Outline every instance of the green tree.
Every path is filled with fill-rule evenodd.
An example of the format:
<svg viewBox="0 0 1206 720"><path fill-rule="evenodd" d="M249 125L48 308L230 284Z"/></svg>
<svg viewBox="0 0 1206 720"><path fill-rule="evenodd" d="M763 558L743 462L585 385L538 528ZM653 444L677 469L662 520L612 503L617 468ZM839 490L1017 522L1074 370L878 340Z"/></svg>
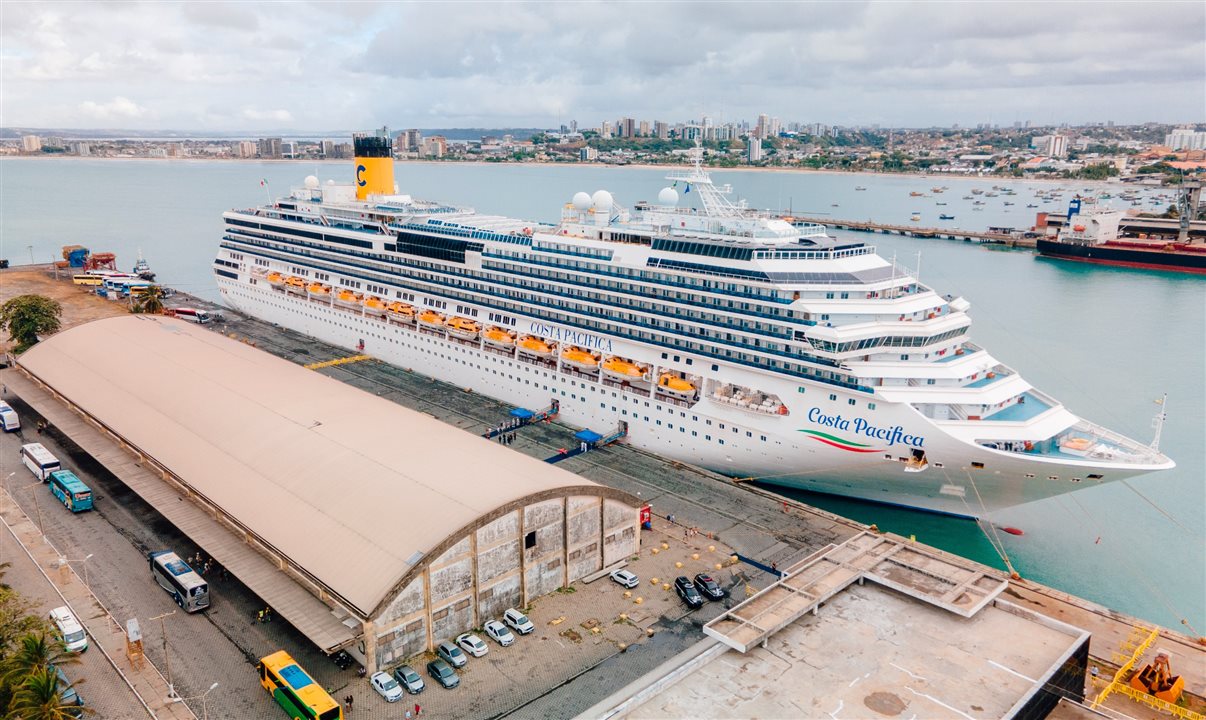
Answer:
<svg viewBox="0 0 1206 720"><path fill-rule="evenodd" d="M63 693L77 684L71 682L65 686L60 685L58 675L53 667L44 667L33 671L17 689L12 699L7 717L22 720L74 720L82 710L88 710L74 703L70 704L64 703Z"/></svg>
<svg viewBox="0 0 1206 720"><path fill-rule="evenodd" d="M79 662L78 655L67 650L62 640L44 626L22 636L10 654L6 655L3 662L3 681L14 687L18 687L29 677L39 670L54 666L74 664Z"/></svg>
<svg viewBox="0 0 1206 720"><path fill-rule="evenodd" d="M11 339L16 345L15 352L21 352L35 344L40 334L53 333L61 327L60 318L62 310L60 303L48 297L31 294L27 294L14 297L0 305L0 330L7 329Z"/></svg>
<svg viewBox="0 0 1206 720"><path fill-rule="evenodd" d="M138 313L161 314L164 309L164 297L163 288L158 285L149 285L132 307L132 312Z"/></svg>

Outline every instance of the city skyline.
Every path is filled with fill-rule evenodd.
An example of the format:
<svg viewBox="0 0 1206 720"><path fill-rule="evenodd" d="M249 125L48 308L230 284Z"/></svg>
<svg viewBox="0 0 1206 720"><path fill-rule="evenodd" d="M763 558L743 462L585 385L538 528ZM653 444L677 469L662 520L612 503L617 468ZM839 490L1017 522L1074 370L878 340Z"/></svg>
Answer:
<svg viewBox="0 0 1206 720"><path fill-rule="evenodd" d="M271 5L210 3L123 5L5 3L2 11L4 125L11 127L198 130L258 132L371 127L557 127L576 119L583 128L622 117L673 122L708 116L718 123L750 122L763 113L791 122L890 127L1009 126L1027 120L1037 127L1111 120L1119 124L1201 122L1206 101L1206 7L1198 3L984 4L547 4L321 4ZM1134 102L1139 97L1159 98L1160 103Z"/></svg>

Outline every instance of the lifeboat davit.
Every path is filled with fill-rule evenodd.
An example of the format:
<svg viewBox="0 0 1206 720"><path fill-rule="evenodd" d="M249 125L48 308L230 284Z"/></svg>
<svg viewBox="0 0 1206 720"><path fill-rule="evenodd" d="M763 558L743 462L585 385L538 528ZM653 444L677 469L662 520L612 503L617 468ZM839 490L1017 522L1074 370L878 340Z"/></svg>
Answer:
<svg viewBox="0 0 1206 720"><path fill-rule="evenodd" d="M553 346L546 342L536 337L528 335L518 342L519 349L529 354L544 358L551 356L553 353Z"/></svg>
<svg viewBox="0 0 1206 720"><path fill-rule="evenodd" d="M401 322L408 323L413 323L415 318L415 312L413 307L405 303L394 301L387 306L387 311L391 319Z"/></svg>
<svg viewBox="0 0 1206 720"><path fill-rule="evenodd" d="M515 333L512 331L504 330L497 327L490 327L483 333L483 341L488 345L500 348L509 349L515 344Z"/></svg>
<svg viewBox="0 0 1206 720"><path fill-rule="evenodd" d="M356 308L360 306L361 296L350 290L342 289L336 294L335 300L335 304L350 308Z"/></svg>
<svg viewBox="0 0 1206 720"><path fill-rule="evenodd" d="M596 355L577 347L570 346L564 349L561 354L561 358L566 364L582 370L593 371L597 369L599 364L599 359Z"/></svg>
<svg viewBox="0 0 1206 720"><path fill-rule="evenodd" d="M475 321L470 319L459 317L453 317L447 321L446 326L450 335L465 340L472 340L476 339L480 331L480 325Z"/></svg>
<svg viewBox="0 0 1206 720"><path fill-rule="evenodd" d="M273 271L267 275L266 279L273 288L280 288L284 286L285 280L284 276L281 273Z"/></svg>
<svg viewBox="0 0 1206 720"><path fill-rule="evenodd" d="M687 380L672 373L663 373L660 377L658 383L658 388L662 391L670 395L686 399L694 399L696 393L696 389L695 385Z"/></svg>
<svg viewBox="0 0 1206 720"><path fill-rule="evenodd" d="M648 366L642 366L622 358L613 356L604 361L602 365L602 371L607 377L622 381L648 380Z"/></svg>
<svg viewBox="0 0 1206 720"><path fill-rule="evenodd" d="M379 297L371 296L363 300L363 306L366 314L377 315L383 315L386 311L386 305Z"/></svg>
<svg viewBox="0 0 1206 720"><path fill-rule="evenodd" d="M330 288L318 282L313 282L307 288L307 292L311 297L326 298L330 296Z"/></svg>
<svg viewBox="0 0 1206 720"><path fill-rule="evenodd" d="M430 328L434 328L438 329L444 326L445 319L443 315L433 310L425 310L419 314L417 319L420 324Z"/></svg>
<svg viewBox="0 0 1206 720"><path fill-rule="evenodd" d="M285 281L286 291L304 295L306 287L306 283L303 278L295 276L288 276Z"/></svg>

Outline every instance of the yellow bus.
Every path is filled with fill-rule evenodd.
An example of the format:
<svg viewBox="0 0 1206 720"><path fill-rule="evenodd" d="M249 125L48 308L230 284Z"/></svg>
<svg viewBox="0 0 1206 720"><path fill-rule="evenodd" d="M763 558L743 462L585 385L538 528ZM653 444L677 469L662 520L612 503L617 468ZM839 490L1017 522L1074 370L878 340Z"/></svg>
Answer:
<svg viewBox="0 0 1206 720"><path fill-rule="evenodd" d="M281 650L260 659L257 665L261 684L293 720L343 720L342 709L319 684L300 667L286 651Z"/></svg>
<svg viewBox="0 0 1206 720"><path fill-rule="evenodd" d="M84 286L99 286L103 284L105 278L101 275L91 274L77 274L73 276L73 284Z"/></svg>

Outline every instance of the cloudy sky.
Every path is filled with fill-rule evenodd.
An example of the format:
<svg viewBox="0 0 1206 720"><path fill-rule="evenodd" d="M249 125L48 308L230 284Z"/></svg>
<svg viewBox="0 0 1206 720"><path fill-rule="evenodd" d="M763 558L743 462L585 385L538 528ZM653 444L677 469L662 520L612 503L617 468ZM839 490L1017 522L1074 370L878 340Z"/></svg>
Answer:
<svg viewBox="0 0 1206 720"><path fill-rule="evenodd" d="M898 126L1031 122L1200 122L1206 120L1206 2L850 2L830 3L552 2L546 3L352 2L5 2L0 3L0 122L3 126L209 130L336 130L376 127L553 127L574 118L585 127L622 116L679 121L708 115L722 121L752 119L762 112L790 121Z"/></svg>

